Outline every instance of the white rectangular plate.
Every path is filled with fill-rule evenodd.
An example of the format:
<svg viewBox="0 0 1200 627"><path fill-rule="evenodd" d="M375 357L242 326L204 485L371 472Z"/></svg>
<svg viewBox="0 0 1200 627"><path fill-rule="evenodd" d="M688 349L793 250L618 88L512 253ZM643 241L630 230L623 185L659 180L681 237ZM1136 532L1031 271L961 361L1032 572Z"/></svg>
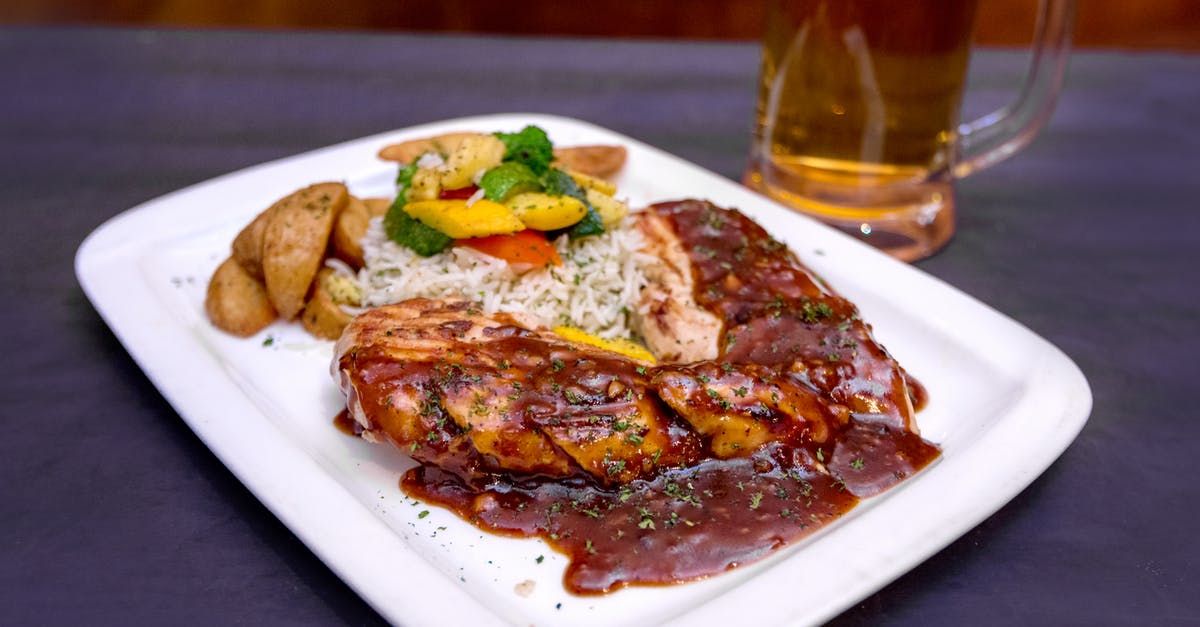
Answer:
<svg viewBox="0 0 1200 627"><path fill-rule="evenodd" d="M1081 430L1091 408L1091 393L1079 369L1055 347L1018 324L932 277L700 168L635 140L581 121L536 114L507 114L453 120L377 135L233 173L145 203L106 222L83 243L75 259L78 278L95 307L154 384L204 442L275 515L389 621L411 624L641 625L654 623L801 624L826 620L907 571L1000 508L1049 466ZM378 148L402 140L456 130L515 131L527 124L541 125L558 145L605 143L626 145L630 157L617 183L632 206L685 197L705 198L723 206L738 207L792 247L807 264L858 305L880 340L930 391L932 402L918 417L924 437L942 446L945 455L934 466L880 497L869 499L831 527L758 563L705 580L676 586L625 589L604 597L575 597L560 583L566 560L537 540L490 536L438 508L415 502L399 492L398 478L413 463L396 450L341 435L331 424L343 402L328 375L332 344L313 340L295 323L277 322L250 340L234 338L213 329L202 311L205 288L212 271L228 254L233 236L270 202L314 181L343 180L357 196L391 196L396 166L375 159ZM532 594L517 594L517 584L533 581Z"/></svg>

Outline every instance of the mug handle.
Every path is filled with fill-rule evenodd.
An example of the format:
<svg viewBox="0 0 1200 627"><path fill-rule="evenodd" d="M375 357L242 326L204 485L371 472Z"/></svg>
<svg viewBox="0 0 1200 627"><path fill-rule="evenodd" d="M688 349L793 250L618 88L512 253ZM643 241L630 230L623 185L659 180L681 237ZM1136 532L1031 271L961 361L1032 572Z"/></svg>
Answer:
<svg viewBox="0 0 1200 627"><path fill-rule="evenodd" d="M1026 146L1051 117L1062 82L1069 50L1073 20L1075 0L1040 0L1030 68L1020 94L1014 103L967 123L960 124L957 129L959 157L952 170L954 178L961 178L999 162Z"/></svg>

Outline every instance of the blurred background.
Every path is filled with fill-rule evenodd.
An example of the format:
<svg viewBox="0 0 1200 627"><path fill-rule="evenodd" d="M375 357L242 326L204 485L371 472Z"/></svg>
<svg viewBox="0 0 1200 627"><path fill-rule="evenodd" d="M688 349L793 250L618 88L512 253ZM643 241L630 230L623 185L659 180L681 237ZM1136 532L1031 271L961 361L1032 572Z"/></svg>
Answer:
<svg viewBox="0 0 1200 627"><path fill-rule="evenodd" d="M7 0L0 3L0 25L40 24L273 29L318 29L405 32L655 38L726 39L757 39L761 31L762 3L758 0L591 0L577 3L558 0L443 0L438 2L394 0ZM1078 0L1075 43L1081 47L1200 50L1200 0ZM1037 0L981 0L977 22L977 43L990 46L1023 45L1031 39Z"/></svg>

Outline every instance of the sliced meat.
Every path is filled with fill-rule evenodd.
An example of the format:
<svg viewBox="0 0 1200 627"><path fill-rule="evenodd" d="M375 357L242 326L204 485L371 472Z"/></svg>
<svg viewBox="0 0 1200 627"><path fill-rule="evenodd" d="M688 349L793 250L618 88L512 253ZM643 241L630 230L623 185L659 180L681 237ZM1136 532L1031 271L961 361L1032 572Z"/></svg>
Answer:
<svg viewBox="0 0 1200 627"><path fill-rule="evenodd" d="M690 366L661 368L656 374L654 383L663 400L680 414L696 431L709 440L709 448L717 458L747 457L767 443L779 442L794 446L826 443L836 430L848 423L850 412L844 405L831 404L813 387L797 377L762 366L741 364L718 364L709 362Z"/></svg>
<svg viewBox="0 0 1200 627"><path fill-rule="evenodd" d="M634 225L643 235L643 251L658 261L646 265L643 269L648 282L641 292L633 321L648 347L660 361L688 363L716 359L719 353L718 340L722 327L722 320L697 304L694 297L695 281L690 259L680 240L665 217L654 211L646 211L638 214Z"/></svg>
<svg viewBox="0 0 1200 627"><path fill-rule="evenodd" d="M810 451L821 465L833 454L831 470L859 491L880 490L937 454L917 436L906 373L874 339L853 304L832 292L785 248L744 215L697 200L653 205L638 219L647 247L661 262L646 273L651 283L642 294L642 332L657 354L688 362L654 366L590 346L572 343L529 318L511 314L483 315L479 305L465 300L416 299L364 312L347 327L336 348L334 375L348 399L348 409L368 439L389 440L421 462L436 465L478 486L505 472L513 477L587 478L605 487L658 476L664 469L686 467L709 458L744 458L772 443ZM860 456L892 459L896 468L879 463L868 476Z"/></svg>
<svg viewBox="0 0 1200 627"><path fill-rule="evenodd" d="M349 325L335 348L334 375L348 400L348 408L368 439L388 439L422 462L437 464L468 480L480 480L493 472L560 477L585 474L604 484L622 483L656 473L658 468L688 463L700 457L701 445L697 436L676 420L647 388L649 372L640 363L593 347L573 344L521 317L505 314L483 315L476 304L467 301L416 299L364 312Z"/></svg>
<svg viewBox="0 0 1200 627"><path fill-rule="evenodd" d="M655 204L642 213L637 224L646 239L645 251L663 260L646 276L650 284L643 292L638 324L652 351L684 359L711 359L738 364L756 364L790 372L824 394L834 404L847 406L852 413L883 417L889 425L916 433L917 428L905 373L883 347L876 342L852 303L834 293L781 243L740 212L720 208L705 201L689 200ZM677 350L675 342L696 351Z"/></svg>

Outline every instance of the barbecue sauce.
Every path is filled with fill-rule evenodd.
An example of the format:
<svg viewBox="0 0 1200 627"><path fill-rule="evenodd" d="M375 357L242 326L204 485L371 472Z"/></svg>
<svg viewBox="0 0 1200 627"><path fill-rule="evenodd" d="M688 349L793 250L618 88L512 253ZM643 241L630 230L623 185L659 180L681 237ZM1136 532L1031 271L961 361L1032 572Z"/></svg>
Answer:
<svg viewBox="0 0 1200 627"><path fill-rule="evenodd" d="M816 469L807 453L769 444L749 458L707 459L692 467L668 469L653 479L605 489L586 481L499 482L483 490L469 490L457 477L435 467L423 466L408 473L401 482L405 491L416 498L446 506L468 521L497 533L519 536L538 536L571 559L564 576L565 588L576 594L602 594L630 584L664 584L702 578L753 561L822 527L853 507L858 500L843 483Z"/></svg>
<svg viewBox="0 0 1200 627"><path fill-rule="evenodd" d="M581 470L572 476L513 475L493 468L478 455L457 466L441 464L433 453L464 449L462 431L440 419L426 422L432 447L410 449L422 466L410 470L400 482L404 491L418 499L445 506L479 527L504 535L540 538L570 558L563 585L574 594L602 594L632 584L665 584L703 578L759 559L818 530L855 506L860 499L874 495L919 471L941 452L912 432L912 413L926 403L927 394L874 340L852 304L832 292L782 245L744 215L695 200L653 206L670 223L691 257L697 303L724 321L718 363L758 365L803 382L849 416L821 441L804 438L772 442L743 457L715 458L677 416L670 420L667 454L642 459L643 470L622 481L603 481ZM582 383L579 402L614 409L599 391L615 380L640 394L654 394L654 368L635 368L628 360L593 360L547 370L536 365L552 361L544 346L513 331L513 338L485 346L513 357L512 373L524 373L516 414L543 407L542 415L575 411L549 390ZM426 366L410 370L380 364L380 371L364 370L366 378L389 379L392 386L423 386L430 376ZM457 366L457 376L477 377L470 362ZM382 402L377 398L363 397L366 406Z"/></svg>
<svg viewBox="0 0 1200 627"><path fill-rule="evenodd" d="M361 434L361 427L350 415L348 410L344 409L334 417L333 422L336 429L344 434L356 437Z"/></svg>

